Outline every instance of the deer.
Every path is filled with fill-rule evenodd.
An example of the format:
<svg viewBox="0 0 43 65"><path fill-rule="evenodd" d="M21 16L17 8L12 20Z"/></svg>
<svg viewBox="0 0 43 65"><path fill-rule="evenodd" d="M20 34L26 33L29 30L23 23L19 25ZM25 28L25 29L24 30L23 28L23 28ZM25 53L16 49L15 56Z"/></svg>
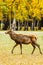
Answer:
<svg viewBox="0 0 43 65"><path fill-rule="evenodd" d="M35 34L31 35L33 34L29 35L19 34L16 33L12 30L7 30L9 31L5 32L5 34L9 34L10 38L14 41L15 41L16 44L14 45L11 51L12 55L13 53L13 51L16 46L20 45L21 55L22 53L22 44L29 45L27 44L31 44L33 48L31 55L32 54L33 54L35 50L36 47L38 47L40 54L42 54L41 49L39 44L37 44L37 36L33 35Z"/></svg>

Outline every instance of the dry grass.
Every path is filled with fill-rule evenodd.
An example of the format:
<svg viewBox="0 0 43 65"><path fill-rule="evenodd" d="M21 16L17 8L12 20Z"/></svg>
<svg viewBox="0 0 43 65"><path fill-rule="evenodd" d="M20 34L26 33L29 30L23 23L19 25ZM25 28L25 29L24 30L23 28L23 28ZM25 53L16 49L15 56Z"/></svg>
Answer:
<svg viewBox="0 0 43 65"><path fill-rule="evenodd" d="M13 46L15 43L14 41L10 39L9 35L1 34L0 35L0 65L43 65L43 55L40 55L38 48L37 47L33 55L31 55L32 47L31 45L26 45L28 46L24 45L23 46L23 54L21 56L20 51L20 49L18 45L14 50L14 54L11 54L11 50ZM33 32L32 33L37 34L38 38L38 43L40 44L42 52L43 52L43 32ZM26 32L22 32L23 34L29 34L32 32ZM21 33L21 32L17 32L17 33Z"/></svg>

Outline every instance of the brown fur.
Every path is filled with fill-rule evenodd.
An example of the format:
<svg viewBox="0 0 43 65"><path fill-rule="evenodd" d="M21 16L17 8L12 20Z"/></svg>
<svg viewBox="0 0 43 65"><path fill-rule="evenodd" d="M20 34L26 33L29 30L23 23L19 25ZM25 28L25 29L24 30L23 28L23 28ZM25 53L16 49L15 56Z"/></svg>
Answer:
<svg viewBox="0 0 43 65"><path fill-rule="evenodd" d="M5 33L8 34L9 34L11 39L15 41L16 43L13 48L12 50L12 54L14 49L17 45L20 45L21 53L22 55L22 44L27 44L25 45L30 44L34 47L33 48L32 54L33 54L36 47L36 45L39 49L41 55L42 53L40 47L39 43L38 45L37 42L37 37L34 35L28 35L18 34L17 35L14 31L10 30Z"/></svg>

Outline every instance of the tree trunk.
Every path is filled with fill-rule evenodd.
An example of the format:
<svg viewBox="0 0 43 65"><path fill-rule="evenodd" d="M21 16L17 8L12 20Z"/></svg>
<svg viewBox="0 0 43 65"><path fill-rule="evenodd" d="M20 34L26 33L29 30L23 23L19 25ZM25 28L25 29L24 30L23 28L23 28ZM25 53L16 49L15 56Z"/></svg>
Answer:
<svg viewBox="0 0 43 65"><path fill-rule="evenodd" d="M28 20L27 22L27 31L28 29Z"/></svg>
<svg viewBox="0 0 43 65"><path fill-rule="evenodd" d="M10 30L11 28L11 19L10 21Z"/></svg>
<svg viewBox="0 0 43 65"><path fill-rule="evenodd" d="M37 31L39 27L39 21L37 21Z"/></svg>
<svg viewBox="0 0 43 65"><path fill-rule="evenodd" d="M33 31L33 21L32 24L31 28Z"/></svg>
<svg viewBox="0 0 43 65"><path fill-rule="evenodd" d="M3 21L1 19L1 31L3 27Z"/></svg>
<svg viewBox="0 0 43 65"><path fill-rule="evenodd" d="M26 21L24 21L24 30L26 30Z"/></svg>
<svg viewBox="0 0 43 65"><path fill-rule="evenodd" d="M1 31L2 29L2 20L1 22Z"/></svg>
<svg viewBox="0 0 43 65"><path fill-rule="evenodd" d="M20 28L20 24L18 19L18 31Z"/></svg>

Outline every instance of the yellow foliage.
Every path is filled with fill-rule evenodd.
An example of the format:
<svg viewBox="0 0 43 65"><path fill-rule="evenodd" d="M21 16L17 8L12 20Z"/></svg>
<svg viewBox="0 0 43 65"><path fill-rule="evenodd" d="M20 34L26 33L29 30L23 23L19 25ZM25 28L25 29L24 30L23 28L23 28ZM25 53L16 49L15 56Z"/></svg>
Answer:
<svg viewBox="0 0 43 65"><path fill-rule="evenodd" d="M2 12L0 12L0 20L2 20L3 16Z"/></svg>
<svg viewBox="0 0 43 65"><path fill-rule="evenodd" d="M37 18L39 18L39 19L41 18L41 14L43 14L43 0L31 0L31 1L30 0L28 1L28 0L5 0L5 2L3 2L3 0L0 0L0 2L6 3L7 6L8 6L8 9L6 11L7 12L7 15L9 13L9 16L11 16L11 6L12 6L12 10L15 15L14 15L16 19L24 20L23 19L28 20L28 15L31 15L32 16L32 14L35 14L33 15L34 18L36 16ZM2 6L0 6L0 10ZM1 14L0 14L0 18L1 18ZM12 2L14 3L12 4ZM8 5L11 5L11 6ZM14 1L14 2L13 1ZM12 4L12 5L11 4ZM6 9L6 8L5 8ZM1 11L1 10L0 11ZM11 18L11 17L10 18Z"/></svg>

